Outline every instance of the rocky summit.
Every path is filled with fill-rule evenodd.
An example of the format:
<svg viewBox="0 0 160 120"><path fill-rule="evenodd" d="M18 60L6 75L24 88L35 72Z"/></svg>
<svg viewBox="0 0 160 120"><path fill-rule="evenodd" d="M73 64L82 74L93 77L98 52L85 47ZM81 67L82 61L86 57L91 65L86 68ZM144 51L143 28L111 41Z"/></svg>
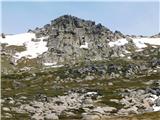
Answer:
<svg viewBox="0 0 160 120"><path fill-rule="evenodd" d="M160 34L149 36L126 35L117 30L113 32L108 28L99 23L98 24L93 21L83 19L69 15L63 15L40 28L30 29L25 33L11 35L2 33L0 38L1 46L1 71L2 93L1 101L2 117L3 120L9 119L14 120L76 120L130 120L159 120L160 116L160 38Z"/></svg>
<svg viewBox="0 0 160 120"><path fill-rule="evenodd" d="M51 24L47 24L42 28L37 28L37 29L33 31L35 33L37 38L44 37L48 36L47 43L48 51L41 56L43 62L55 62L61 64L73 64L78 63L84 61L90 61L103 60L111 56L110 51L111 53L112 49L109 49L108 42L113 41L121 38L125 38L125 36L121 33L117 31L115 33L111 31L107 28L103 26L100 24L95 24L95 22L91 21L87 21L79 18L67 15L64 15L52 21L51 20Z"/></svg>

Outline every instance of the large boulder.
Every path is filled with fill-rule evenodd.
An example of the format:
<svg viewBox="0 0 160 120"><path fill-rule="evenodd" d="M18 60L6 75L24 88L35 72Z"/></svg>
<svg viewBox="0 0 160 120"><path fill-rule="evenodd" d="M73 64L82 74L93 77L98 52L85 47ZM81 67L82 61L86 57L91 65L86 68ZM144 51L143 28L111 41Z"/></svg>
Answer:
<svg viewBox="0 0 160 120"><path fill-rule="evenodd" d="M51 114L47 114L45 117L46 120L59 120L59 117L54 113L49 113Z"/></svg>

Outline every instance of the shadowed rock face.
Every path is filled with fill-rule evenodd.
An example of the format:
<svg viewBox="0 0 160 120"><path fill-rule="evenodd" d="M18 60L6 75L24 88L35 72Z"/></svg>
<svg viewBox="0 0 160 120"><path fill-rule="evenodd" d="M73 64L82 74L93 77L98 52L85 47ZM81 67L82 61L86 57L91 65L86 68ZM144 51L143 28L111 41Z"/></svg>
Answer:
<svg viewBox="0 0 160 120"><path fill-rule="evenodd" d="M49 49L49 51L43 54L42 57L43 61L47 62L51 62L68 63L73 64L80 61L85 61L89 60L90 61L97 60L101 60L105 59L109 57L111 52L112 51L108 45L108 42L116 40L116 39L125 38L125 36L121 32L117 31L114 33L107 28L103 26L100 24L95 24L95 22L87 20L85 20L72 16L68 15L64 15L52 21L51 20L51 24L47 24L42 28L38 28L33 31L36 33L37 38L44 36L49 36L48 40L47 38L48 43L47 45ZM83 48L82 45L87 45Z"/></svg>
<svg viewBox="0 0 160 120"><path fill-rule="evenodd" d="M159 38L160 37L160 33L157 34L152 36L150 37L152 38Z"/></svg>

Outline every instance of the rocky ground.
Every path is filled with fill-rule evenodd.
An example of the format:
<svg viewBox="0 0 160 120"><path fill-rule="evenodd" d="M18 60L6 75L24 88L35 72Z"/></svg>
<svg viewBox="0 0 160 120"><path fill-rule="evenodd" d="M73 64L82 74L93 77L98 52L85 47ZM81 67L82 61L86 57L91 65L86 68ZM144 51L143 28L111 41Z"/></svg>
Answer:
<svg viewBox="0 0 160 120"><path fill-rule="evenodd" d="M160 75L154 72L146 76L138 75L140 76L134 75L130 79L126 78L114 77L103 78L103 74L91 74L89 70L90 75L82 72L86 72L87 67L77 67L77 70L74 66L73 72L67 68L67 72L65 68L53 68L49 70L47 69L42 72L34 73L22 73L2 76L2 97L1 101L2 105L2 119L31 119L35 120L52 119L80 119L89 120L106 119L104 118L111 119L117 116L125 116L155 112L160 110L159 102L160 88L159 89L160 83ZM76 74L80 69L83 74L83 80L80 73ZM66 76L65 76L65 72L69 73ZM98 73L97 71L94 73Z"/></svg>
<svg viewBox="0 0 160 120"><path fill-rule="evenodd" d="M139 89L121 89L119 93L121 98L119 99L112 98L108 100L113 103L111 104L99 104L102 99L103 95L97 92L87 92L83 89L84 90L74 90L70 91L64 95L55 97L48 97L44 94L39 94L34 98L36 99L26 102L27 98L28 99L25 95L20 97L21 98L15 99L11 97L1 99L3 115L2 118L12 118L16 119L17 118L16 113L26 117L25 119L29 118L33 120L50 120L69 119L73 119L94 120L98 120L107 118L111 118L114 116L126 116L135 114L139 114L151 112L155 112L160 110L160 97L159 99L160 92L160 88L155 86L153 88ZM159 81L149 81L149 84L159 84ZM119 104L119 106L114 106L113 108L112 104ZM8 103L9 107L4 106Z"/></svg>

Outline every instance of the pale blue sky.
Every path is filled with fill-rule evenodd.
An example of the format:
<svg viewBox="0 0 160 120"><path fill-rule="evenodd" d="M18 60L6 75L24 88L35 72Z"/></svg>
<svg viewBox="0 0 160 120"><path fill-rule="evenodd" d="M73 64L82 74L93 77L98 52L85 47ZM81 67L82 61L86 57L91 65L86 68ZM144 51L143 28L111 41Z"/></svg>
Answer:
<svg viewBox="0 0 160 120"><path fill-rule="evenodd" d="M62 15L67 14L68 14L79 17L84 19L96 21L96 23L101 23L113 31L118 30L125 34L146 35L151 35L155 34L159 32L159 3L154 1L155 2L2 2L2 32L10 34L13 34L25 32L29 29L33 29L36 27L41 27L46 24L51 22L50 21Z"/></svg>

